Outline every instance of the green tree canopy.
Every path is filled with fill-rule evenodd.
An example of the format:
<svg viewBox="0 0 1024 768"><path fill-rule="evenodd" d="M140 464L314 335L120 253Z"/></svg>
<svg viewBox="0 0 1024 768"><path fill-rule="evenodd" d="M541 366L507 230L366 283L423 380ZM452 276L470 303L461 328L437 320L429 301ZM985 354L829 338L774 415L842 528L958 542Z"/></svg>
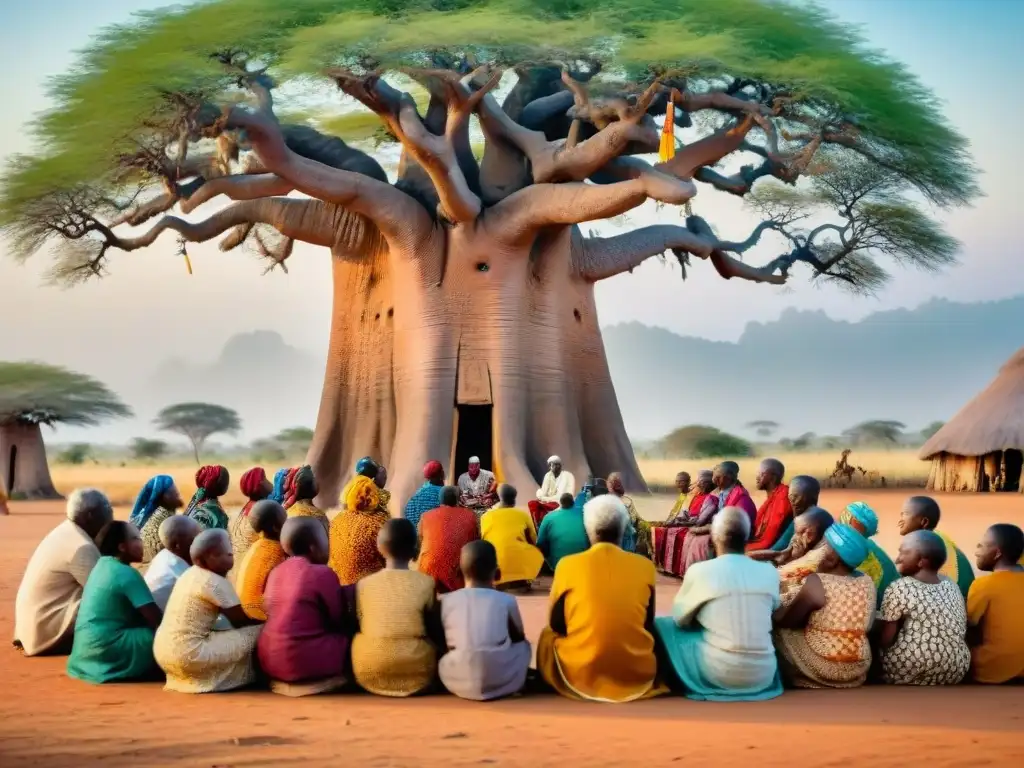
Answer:
<svg viewBox="0 0 1024 768"><path fill-rule="evenodd" d="M215 433L236 434L241 428L241 421L236 411L220 405L194 402L172 405L165 408L156 416L155 423L160 430L176 433L185 436L192 445L195 459L199 463L200 452L207 439Z"/></svg>
<svg viewBox="0 0 1024 768"><path fill-rule="evenodd" d="M132 417L132 410L103 384L90 376L70 371L65 368L37 363L0 362L0 426L13 423L82 426L95 426L108 419Z"/></svg>
<svg viewBox="0 0 1024 768"><path fill-rule="evenodd" d="M899 442L906 427L903 423L891 420L870 420L861 423L844 431L843 436L853 440L858 443L895 444Z"/></svg>
<svg viewBox="0 0 1024 768"><path fill-rule="evenodd" d="M920 431L920 436L923 441L927 441L939 431L945 425L944 421L937 420L932 422Z"/></svg>
<svg viewBox="0 0 1024 768"><path fill-rule="evenodd" d="M779 423L771 420L754 420L746 424L746 427L755 431L758 436L766 438L771 436L780 427Z"/></svg>
<svg viewBox="0 0 1024 768"><path fill-rule="evenodd" d="M713 427L701 425L688 425L675 430L658 441L658 449L664 456L684 458L735 457L749 456L753 454L751 443Z"/></svg>
<svg viewBox="0 0 1024 768"><path fill-rule="evenodd" d="M438 92L438 80L423 69L468 72L459 62L514 70L520 79L504 103L505 111L522 121L547 110L537 126L555 141L566 138L570 123L584 124L583 139L626 109L638 108L641 91L654 85L662 90L642 108L660 115L670 92L679 95L680 127L693 123L700 133L720 132L734 119L750 136L728 154L743 159L726 167L715 158L697 168L692 178L703 186L746 197L764 221L747 242L723 242L700 216L688 216L685 229L724 252L741 253L771 230L787 250L756 275L786 274L796 263L857 292L877 289L889 274L880 257L930 270L952 263L958 246L921 205L965 205L978 195L977 173L963 137L951 127L938 100L903 65L866 46L859 33L814 6L767 0L220 0L138 14L131 22L107 28L92 41L69 71L49 84L54 107L31 126L39 153L14 158L1 181L0 221L20 258L55 247L54 280L72 282L103 273L110 251L144 248L165 228L196 235L179 221L166 219L145 236L130 239L113 231L122 223L140 224L186 200L211 177L231 172L246 144L245 129L214 151L204 139L225 128L217 118L224 105L243 104L268 110L273 103L289 147L299 154L380 179L380 165L337 140L361 141L365 149L403 137L348 99L331 100L321 86L334 84L368 104L367 79L382 75L404 90L420 112L426 112ZM222 248L248 243L277 264L288 258L290 243L269 246L252 225L229 236ZM561 102L549 87L563 67L577 83ZM607 184L610 165L584 177ZM647 173L628 163L617 172ZM811 185L792 186L802 177L814 178Z"/></svg>
<svg viewBox="0 0 1024 768"><path fill-rule="evenodd" d="M154 460L159 459L166 455L169 451L169 447L167 443L161 440L138 437L132 440L130 446L132 457L137 460Z"/></svg>

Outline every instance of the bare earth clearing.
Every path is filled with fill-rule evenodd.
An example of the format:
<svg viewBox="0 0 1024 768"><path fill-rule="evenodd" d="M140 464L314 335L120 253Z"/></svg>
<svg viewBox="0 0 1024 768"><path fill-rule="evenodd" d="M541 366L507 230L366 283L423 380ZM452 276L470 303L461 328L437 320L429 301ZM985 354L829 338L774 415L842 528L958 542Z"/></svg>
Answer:
<svg viewBox="0 0 1024 768"><path fill-rule="evenodd" d="M66 678L63 658L25 659L13 649L0 644L0 762L4 765L208 766L313 765L413 766L436 765L564 766L568 764L657 766L712 761L717 765L864 765L999 766L1024 765L1024 688L959 687L927 690L871 687L849 692L789 692L774 702L730 705L691 702L673 698L616 706L575 703L544 695L487 704L466 703L446 695L396 702L359 694L293 700L258 691L202 697L164 693L158 683L92 687ZM14 595L27 559L39 539L61 519L60 503L14 503L11 517L0 518L0 638L11 638ZM969 554L986 526L999 520L1024 525L1024 497L1009 495L942 496L943 527ZM906 491L826 491L822 505L833 511L855 498L868 501L881 515L880 544L893 553L897 545L896 519ZM521 598L529 635L535 638L546 618L544 595ZM678 583L665 578L659 589L659 612L667 612ZM653 519L665 515L669 500L659 497L642 503L642 511Z"/></svg>

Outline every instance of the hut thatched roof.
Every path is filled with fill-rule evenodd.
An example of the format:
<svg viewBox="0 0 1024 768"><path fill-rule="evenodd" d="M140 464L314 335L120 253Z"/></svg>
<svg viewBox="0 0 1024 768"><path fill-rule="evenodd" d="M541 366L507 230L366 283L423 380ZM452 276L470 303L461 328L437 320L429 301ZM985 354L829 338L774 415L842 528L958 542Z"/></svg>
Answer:
<svg viewBox="0 0 1024 768"><path fill-rule="evenodd" d="M1010 449L1024 449L1024 347L1003 365L995 379L986 388L963 407L956 415L925 443L919 454L920 458L927 459L942 452L963 456L981 456L994 451Z"/></svg>

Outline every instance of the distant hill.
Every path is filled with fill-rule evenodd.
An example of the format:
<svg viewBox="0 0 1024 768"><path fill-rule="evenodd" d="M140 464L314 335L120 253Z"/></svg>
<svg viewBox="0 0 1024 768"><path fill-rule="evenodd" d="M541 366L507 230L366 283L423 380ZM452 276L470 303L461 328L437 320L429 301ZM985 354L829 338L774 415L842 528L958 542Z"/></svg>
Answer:
<svg viewBox="0 0 1024 768"><path fill-rule="evenodd" d="M238 411L243 421L243 439L269 435L289 426L314 426L324 374L324 362L313 355L291 346L276 332L261 330L230 337L213 364L193 365L175 358L162 363L151 378L146 400L157 408L171 403L198 400L229 406Z"/></svg>
<svg viewBox="0 0 1024 768"><path fill-rule="evenodd" d="M820 311L786 310L776 322L750 323L737 343L713 342L633 322L605 328L604 336L610 367L627 429L635 441L656 438L683 424L702 423L751 436L744 423L766 418L781 424L778 436L806 433L833 434L866 419L894 419L916 430L935 420L947 420L994 376L1000 365L1024 344L1024 296L995 302L964 304L936 299L915 309L877 312L858 322L835 321Z"/></svg>

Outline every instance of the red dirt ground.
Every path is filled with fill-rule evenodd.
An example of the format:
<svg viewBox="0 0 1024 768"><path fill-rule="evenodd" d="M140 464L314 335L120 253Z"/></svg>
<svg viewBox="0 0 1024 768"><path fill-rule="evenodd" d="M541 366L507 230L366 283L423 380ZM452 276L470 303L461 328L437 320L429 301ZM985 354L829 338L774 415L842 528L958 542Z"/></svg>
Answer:
<svg viewBox="0 0 1024 768"><path fill-rule="evenodd" d="M698 703L674 698L617 706L569 702L549 695L486 704L466 702L447 695L400 701L353 694L291 700L260 690L200 697L162 692L159 683L92 687L65 677L63 658L25 659L5 642L11 637L14 596L25 564L38 540L61 519L61 505L13 503L12 516L0 519L0 710L0 765L210 766L307 765L410 766L436 765L561 766L567 765L666 766L678 764L813 766L1024 766L1024 687L917 689L871 687L847 692L789 692L776 701L747 704ZM1024 496L943 496L943 527L969 554L986 526L998 520L1024 525ZM874 505L882 520L881 545L893 552L899 539L894 526L905 492L832 491L821 502L833 510L858 497ZM520 598L529 634L535 638L546 617L544 596ZM659 609L665 612L678 585L666 578L659 588ZM664 511L656 504L641 504L654 518Z"/></svg>

